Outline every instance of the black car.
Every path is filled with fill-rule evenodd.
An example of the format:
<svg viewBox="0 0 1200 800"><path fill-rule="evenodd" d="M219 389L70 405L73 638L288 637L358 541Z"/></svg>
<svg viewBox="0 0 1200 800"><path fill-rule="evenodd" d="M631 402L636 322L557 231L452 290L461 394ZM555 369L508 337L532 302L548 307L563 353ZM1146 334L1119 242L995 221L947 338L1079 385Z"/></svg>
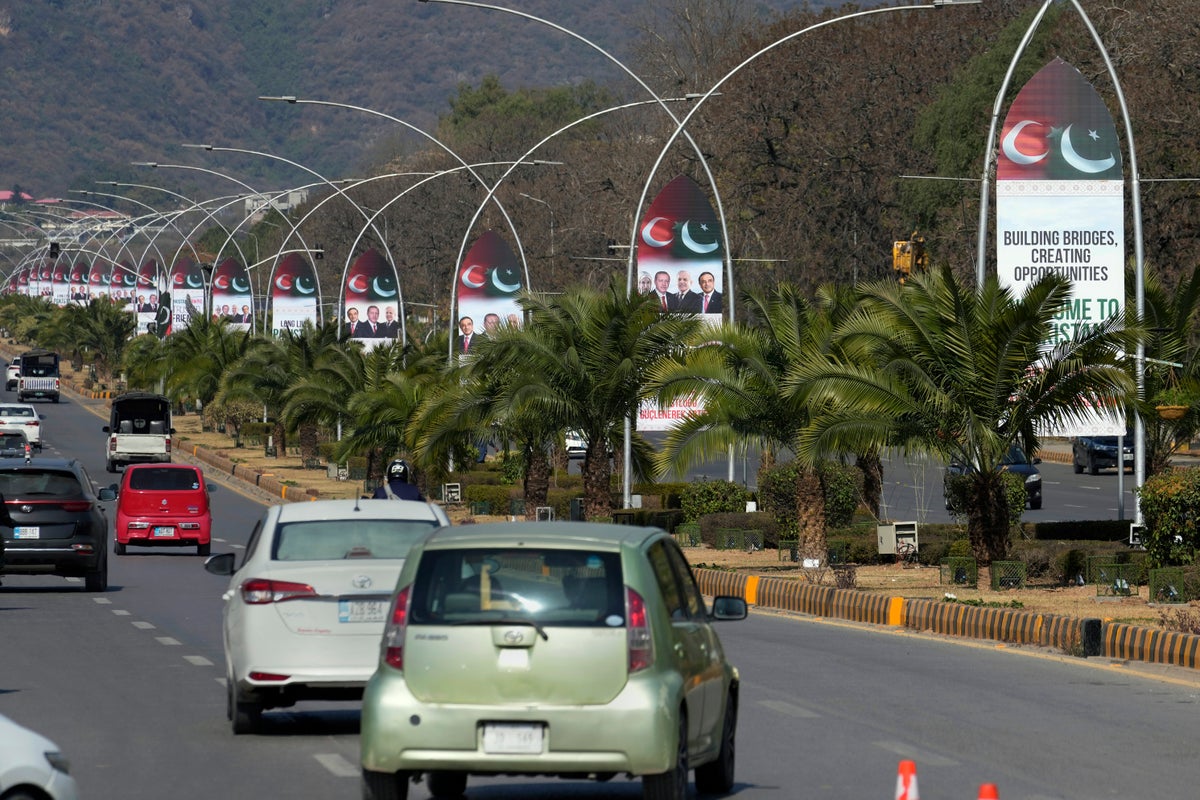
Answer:
<svg viewBox="0 0 1200 800"><path fill-rule="evenodd" d="M1097 475L1101 469L1118 468L1118 437L1114 435L1106 436L1085 436L1077 437L1072 440L1072 457L1074 474L1080 474L1086 468L1090 475ZM1133 440L1132 433L1127 433L1121 448L1124 466L1132 470L1134 465Z"/></svg>
<svg viewBox="0 0 1200 800"><path fill-rule="evenodd" d="M1023 476L1029 509L1037 510L1042 508L1043 501L1042 492L1042 479L1036 464L1042 463L1040 458L1029 459L1021 447L1014 444L1001 462L999 469ZM946 467L945 478L966 474L968 470L967 466L957 462L952 462ZM952 511L952 504L948 493L946 493L946 509Z"/></svg>
<svg viewBox="0 0 1200 800"><path fill-rule="evenodd" d="M104 591L107 587L108 517L101 503L115 499L117 491L110 486L95 493L92 482L80 461L54 458L28 461L16 458L0 460L0 495L4 508L0 512L0 533L3 539L3 563L0 574L52 574L67 577L83 577L87 591Z"/></svg>

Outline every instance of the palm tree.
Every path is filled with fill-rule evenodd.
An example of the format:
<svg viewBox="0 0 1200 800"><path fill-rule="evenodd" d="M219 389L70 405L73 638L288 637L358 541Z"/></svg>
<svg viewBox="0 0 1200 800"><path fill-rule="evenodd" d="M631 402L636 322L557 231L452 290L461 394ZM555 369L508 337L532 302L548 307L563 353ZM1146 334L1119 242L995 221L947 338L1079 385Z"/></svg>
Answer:
<svg viewBox="0 0 1200 800"><path fill-rule="evenodd" d="M167 374L167 356L168 346L167 341L151 334L144 334L131 339L123 354L122 368L129 388L151 391L158 391L165 386Z"/></svg>
<svg viewBox="0 0 1200 800"><path fill-rule="evenodd" d="M413 363L406 368L404 346L386 342L362 354L362 370L348 396L342 398L349 427L336 450L336 457L340 460L352 455L366 456L368 478L377 479L382 477L384 465L388 459L405 454L407 450L406 431L409 419L414 414L422 396L420 388L414 384L425 379L421 371L429 369L427 362Z"/></svg>
<svg viewBox="0 0 1200 800"><path fill-rule="evenodd" d="M168 376L166 386L168 395L181 401L187 398L195 399L201 407L211 402L219 390L224 373L245 354L251 339L247 332L230 329L224 320L213 321L198 314L188 327L171 334L168 340L167 355Z"/></svg>
<svg viewBox="0 0 1200 800"><path fill-rule="evenodd" d="M496 401L507 415L523 418L537 416L556 431L577 430L588 443L583 465L584 515L590 519L611 516L612 505L610 452L621 450L624 421L635 417L641 401L650 397L646 387L651 369L662 360L679 359L697 337L703 324L691 315L662 314L649 295L629 295L615 281L604 291L576 288L550 299L527 294L520 299L528 321L525 328L500 334L487 349L487 363L506 377ZM640 476L653 474L652 448L638 435L632 441L634 473Z"/></svg>
<svg viewBox="0 0 1200 800"><path fill-rule="evenodd" d="M1120 356L1140 329L1115 318L1044 350L1056 314L1070 301L1070 281L1050 274L1017 298L993 276L978 290L961 286L948 266L913 278L903 284L885 281L862 287L864 302L836 331L844 349L864 348L874 355L871 364L819 362L801 366L788 380L801 391L812 415L799 440L800 455L883 445L893 442L967 465L969 486L965 509L969 537L977 559L985 564L1006 557L1010 531L1010 512L1001 463L1013 444L1023 444L1027 452L1037 451L1039 430L1085 419L1094 407L1123 407L1135 389Z"/></svg>

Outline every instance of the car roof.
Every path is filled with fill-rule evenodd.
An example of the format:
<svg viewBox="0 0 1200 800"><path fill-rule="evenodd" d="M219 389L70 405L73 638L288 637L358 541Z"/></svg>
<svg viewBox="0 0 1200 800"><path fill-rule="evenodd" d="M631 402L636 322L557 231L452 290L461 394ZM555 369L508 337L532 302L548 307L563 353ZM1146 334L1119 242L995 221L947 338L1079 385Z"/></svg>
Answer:
<svg viewBox="0 0 1200 800"><path fill-rule="evenodd" d="M556 521L550 522L532 522L524 521L475 524L441 528L432 534L426 542L426 547L510 547L515 545L526 546L561 546L568 545L587 548L616 550L623 545L638 547L647 540L665 532L658 528L602 523Z"/></svg>
<svg viewBox="0 0 1200 800"><path fill-rule="evenodd" d="M275 505L276 521L280 523L332 519L347 519L358 517L365 519L398 519L439 521L431 505L425 501L380 499L335 499Z"/></svg>
<svg viewBox="0 0 1200 800"><path fill-rule="evenodd" d="M69 470L73 471L82 468L77 459L69 459L57 457L38 457L34 458L31 462L22 462L18 463L0 462L0 469L7 470L33 470L44 469Z"/></svg>

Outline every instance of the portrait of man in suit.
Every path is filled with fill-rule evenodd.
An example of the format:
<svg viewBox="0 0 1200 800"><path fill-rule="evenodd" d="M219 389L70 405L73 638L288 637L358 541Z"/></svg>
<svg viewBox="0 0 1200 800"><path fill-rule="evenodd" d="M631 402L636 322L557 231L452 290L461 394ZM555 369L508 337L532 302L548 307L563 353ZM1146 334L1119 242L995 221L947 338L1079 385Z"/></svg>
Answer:
<svg viewBox="0 0 1200 800"><path fill-rule="evenodd" d="M670 290L670 274L666 271L659 271L655 273L654 282L654 291L663 312L675 311L677 306L677 298Z"/></svg>
<svg viewBox="0 0 1200 800"><path fill-rule="evenodd" d="M346 336L350 338L358 338L366 335L361 332L365 323L360 320L359 315L360 313L357 307L348 307L346 313L347 318L346 327Z"/></svg>
<svg viewBox="0 0 1200 800"><path fill-rule="evenodd" d="M398 338L400 333L399 326L399 322L396 318L396 312L395 308L389 305L384 310L385 319L381 324L382 336L389 338Z"/></svg>
<svg viewBox="0 0 1200 800"><path fill-rule="evenodd" d="M368 307L367 312L367 320L364 327L365 333L360 334L367 338L379 338L385 336L380 319L380 310L378 306L373 304Z"/></svg>
<svg viewBox="0 0 1200 800"><path fill-rule="evenodd" d="M712 272L701 272L698 278L700 289L700 305L699 312L707 314L722 314L722 293L715 291L715 278Z"/></svg>
<svg viewBox="0 0 1200 800"><path fill-rule="evenodd" d="M692 313L700 313L701 305L701 295L691 289L691 278L689 270L679 270L677 274L677 295L676 309L681 312Z"/></svg>
<svg viewBox="0 0 1200 800"><path fill-rule="evenodd" d="M465 353L470 351L474 338L474 328L473 319L468 316L464 316L459 319L459 324L458 351Z"/></svg>

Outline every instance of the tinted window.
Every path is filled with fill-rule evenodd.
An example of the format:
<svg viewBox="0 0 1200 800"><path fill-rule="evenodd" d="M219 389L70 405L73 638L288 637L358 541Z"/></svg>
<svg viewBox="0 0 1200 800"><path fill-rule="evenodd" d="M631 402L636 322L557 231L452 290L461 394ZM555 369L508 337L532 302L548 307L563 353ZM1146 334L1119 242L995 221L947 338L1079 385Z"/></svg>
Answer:
<svg viewBox="0 0 1200 800"><path fill-rule="evenodd" d="M274 543L273 559L279 561L338 560L352 558L392 559L405 557L414 543L437 526L436 522L386 519L300 521L281 524L277 529Z"/></svg>
<svg viewBox="0 0 1200 800"><path fill-rule="evenodd" d="M31 418L35 416L35 412L32 408L19 406L8 406L4 407L0 407L0 416L9 417L26 417Z"/></svg>
<svg viewBox="0 0 1200 800"><path fill-rule="evenodd" d="M16 497L78 497L82 492L82 487L74 474L68 471L44 470L24 470L22 471L0 472L0 494L9 499Z"/></svg>
<svg viewBox="0 0 1200 800"><path fill-rule="evenodd" d="M662 544L665 548L678 582L685 607L690 617L694 619L701 619L707 616L706 608L689 566L685 558L674 543L663 540Z"/></svg>
<svg viewBox="0 0 1200 800"><path fill-rule="evenodd" d="M413 590L411 624L483 624L501 619L531 617L540 624L579 627L619 627L625 624L624 592L619 553L575 550L521 548L516 550L492 549L427 550L423 553Z"/></svg>
<svg viewBox="0 0 1200 800"><path fill-rule="evenodd" d="M690 616L687 605L664 541L660 540L652 544L647 554L665 605L670 615L673 620L685 619Z"/></svg>
<svg viewBox="0 0 1200 800"><path fill-rule="evenodd" d="M25 438L22 434L4 433L0 433L0 449L8 450L11 449L24 449L26 442Z"/></svg>
<svg viewBox="0 0 1200 800"><path fill-rule="evenodd" d="M139 467L131 472L129 484L129 488L135 490L178 491L197 490L200 486L199 474L194 469L171 468Z"/></svg>

